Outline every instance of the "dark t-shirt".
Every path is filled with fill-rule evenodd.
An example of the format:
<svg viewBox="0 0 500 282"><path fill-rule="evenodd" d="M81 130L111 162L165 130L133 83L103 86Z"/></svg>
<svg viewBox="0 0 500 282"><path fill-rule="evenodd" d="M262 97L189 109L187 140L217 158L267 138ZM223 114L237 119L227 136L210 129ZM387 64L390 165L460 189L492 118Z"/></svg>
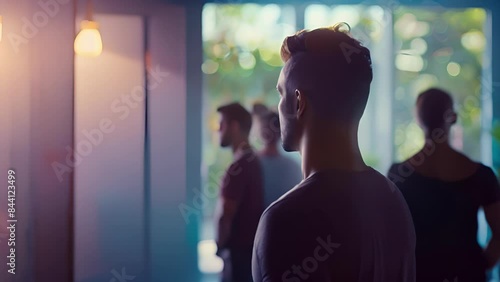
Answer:
<svg viewBox="0 0 500 282"><path fill-rule="evenodd" d="M482 250L477 241L477 233L478 225L477 218L478 208L500 201L500 191L498 181L493 171L488 167L481 164L475 173L471 176L459 181L444 181L419 174L407 163L395 164L389 169L389 177L399 187L409 206L414 222L417 237L416 252L417 274L417 281L428 282L441 282L445 280L454 281L455 277L461 282L469 282L485 281L485 260L482 255Z"/></svg>
<svg viewBox="0 0 500 282"><path fill-rule="evenodd" d="M414 250L415 246L415 234L409 210L402 196L394 184L371 168L362 172L353 172L334 170L328 170L316 173L307 178L269 207L262 215L255 239L252 267L254 281L283 281L296 282L305 280L319 282L414 282L415 276Z"/></svg>
<svg viewBox="0 0 500 282"><path fill-rule="evenodd" d="M221 195L226 198L238 202L238 207L232 223L231 231L227 246L229 248L235 248L246 249L252 247L259 219L264 209L263 196L263 180L260 162L256 154L251 150L247 150L235 159L226 172L222 180Z"/></svg>

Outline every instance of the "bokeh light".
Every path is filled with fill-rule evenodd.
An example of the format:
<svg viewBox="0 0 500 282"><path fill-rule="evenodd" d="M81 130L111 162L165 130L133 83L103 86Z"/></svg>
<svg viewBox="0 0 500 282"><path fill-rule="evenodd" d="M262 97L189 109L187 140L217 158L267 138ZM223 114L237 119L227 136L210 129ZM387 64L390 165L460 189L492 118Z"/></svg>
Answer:
<svg viewBox="0 0 500 282"><path fill-rule="evenodd" d="M218 58L222 59L227 58L230 54L230 49L228 45L224 43L220 43L213 46L212 51L215 57Z"/></svg>
<svg viewBox="0 0 500 282"><path fill-rule="evenodd" d="M412 40L410 44L413 52L418 55L424 55L427 50L427 44L425 40L424 39L419 37Z"/></svg>
<svg viewBox="0 0 500 282"><path fill-rule="evenodd" d="M461 38L461 43L463 47L471 51L475 52L479 52L483 51L486 44L486 40L483 33L480 31L476 30L472 30L468 32L463 34Z"/></svg>
<svg viewBox="0 0 500 282"><path fill-rule="evenodd" d="M459 75L460 73L461 68L459 64L455 62L449 62L447 66L447 71L449 74L450 75L455 77Z"/></svg>
<svg viewBox="0 0 500 282"><path fill-rule="evenodd" d="M421 56L417 55L416 55L397 54L399 55L396 55L395 64L396 68L403 71L414 72L420 72L424 67L424 62Z"/></svg>
<svg viewBox="0 0 500 282"><path fill-rule="evenodd" d="M398 36L404 39L410 39L416 37L421 37L429 34L430 28L429 23L422 21L418 21L416 17L413 13L406 13L400 17L395 23L395 30Z"/></svg>
<svg viewBox="0 0 500 282"><path fill-rule="evenodd" d="M244 69L249 70L254 68L256 63L256 60L252 53L248 52L244 52L239 54L239 58L238 58L240 66Z"/></svg>
<svg viewBox="0 0 500 282"><path fill-rule="evenodd" d="M202 65L202 71L206 74L212 74L216 73L219 67L219 64L216 62L210 59L207 59Z"/></svg>

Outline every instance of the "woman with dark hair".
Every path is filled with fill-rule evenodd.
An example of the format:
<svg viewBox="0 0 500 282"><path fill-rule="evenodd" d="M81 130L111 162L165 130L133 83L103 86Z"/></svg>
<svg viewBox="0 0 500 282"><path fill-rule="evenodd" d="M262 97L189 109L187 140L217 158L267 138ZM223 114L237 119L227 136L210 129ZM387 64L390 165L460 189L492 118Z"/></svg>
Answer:
<svg viewBox="0 0 500 282"><path fill-rule="evenodd" d="M458 281L463 282L486 282L486 270L495 266L500 256L500 192L498 180L490 168L469 158L451 147L448 139L451 126L457 121L457 115L453 110L453 101L449 94L439 89L429 89L418 96L416 104L416 118L425 135L425 145L418 153L401 163L394 164L389 171L389 178L399 187L405 198L412 214L417 238L416 249L416 263L417 281L428 282ZM488 222L492 230L492 238L484 251L477 242L477 230L478 226L477 215L479 208L483 208Z"/></svg>

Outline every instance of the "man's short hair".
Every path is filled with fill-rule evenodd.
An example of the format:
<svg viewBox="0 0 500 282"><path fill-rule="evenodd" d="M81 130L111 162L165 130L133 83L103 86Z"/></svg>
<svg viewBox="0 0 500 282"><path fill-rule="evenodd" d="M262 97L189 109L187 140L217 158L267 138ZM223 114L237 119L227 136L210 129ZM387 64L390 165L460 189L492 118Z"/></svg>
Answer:
<svg viewBox="0 0 500 282"><path fill-rule="evenodd" d="M221 106L216 111L223 115L227 118L228 122L236 121L239 125L242 132L248 135L250 131L252 124L252 119L251 114L240 104L236 102Z"/></svg>
<svg viewBox="0 0 500 282"><path fill-rule="evenodd" d="M269 111L268 107L264 104L259 102L255 103L254 104L252 110L252 114L258 117L261 117L269 112Z"/></svg>
<svg viewBox="0 0 500 282"><path fill-rule="evenodd" d="M360 119L364 111L368 98L371 83L373 76L370 51L357 40L350 36L349 31L343 31L341 27L349 25L341 23L327 28L321 28L310 31L304 30L298 32L294 35L286 38L281 47L281 58L285 63L296 58L292 65L291 74L297 68L296 75L289 75L299 82L294 82L310 92L306 96L311 99L315 110L326 117L331 117L349 120ZM287 89L293 93L294 89ZM292 88L298 86L292 84Z"/></svg>

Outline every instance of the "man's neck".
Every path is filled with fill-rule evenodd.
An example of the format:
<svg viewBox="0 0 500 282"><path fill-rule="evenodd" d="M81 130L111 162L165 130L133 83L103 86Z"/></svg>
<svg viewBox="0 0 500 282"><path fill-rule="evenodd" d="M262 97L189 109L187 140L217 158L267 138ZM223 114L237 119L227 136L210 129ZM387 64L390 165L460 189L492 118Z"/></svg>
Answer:
<svg viewBox="0 0 500 282"><path fill-rule="evenodd" d="M357 133L357 126L352 126L349 128L334 126L329 126L321 128L321 130L313 129L306 133L301 143L300 152L302 156L302 169L304 178L308 177L316 172L331 169L335 169L349 171L362 171L368 168L364 162L358 146Z"/></svg>
<svg viewBox="0 0 500 282"><path fill-rule="evenodd" d="M275 144L266 144L266 145L260 152L261 155L266 156L272 157L280 155L279 154L279 150L278 152L277 145Z"/></svg>
<svg viewBox="0 0 500 282"><path fill-rule="evenodd" d="M450 155L456 154L456 150L450 145L449 140L448 133L438 140L430 136L426 135L424 147L419 151L425 153L427 158L432 159L446 158Z"/></svg>
<svg viewBox="0 0 500 282"><path fill-rule="evenodd" d="M233 143L232 148L234 158L237 158L252 149L248 141L248 139L243 139L241 140Z"/></svg>

